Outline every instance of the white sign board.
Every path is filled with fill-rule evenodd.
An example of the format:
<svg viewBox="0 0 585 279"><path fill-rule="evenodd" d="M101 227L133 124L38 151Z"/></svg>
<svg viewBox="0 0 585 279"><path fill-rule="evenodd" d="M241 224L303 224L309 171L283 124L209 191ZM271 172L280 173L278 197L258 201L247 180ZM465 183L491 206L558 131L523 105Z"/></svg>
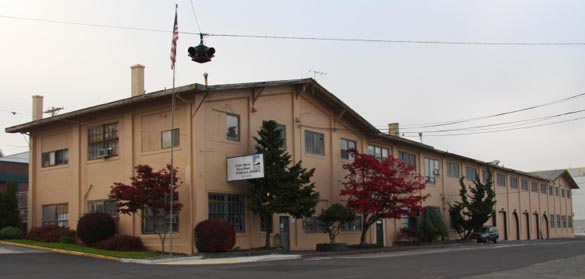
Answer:
<svg viewBox="0 0 585 279"><path fill-rule="evenodd" d="M264 163L262 154L256 154L252 155L246 156L227 158L227 181L244 180L248 179L263 178L264 176Z"/></svg>

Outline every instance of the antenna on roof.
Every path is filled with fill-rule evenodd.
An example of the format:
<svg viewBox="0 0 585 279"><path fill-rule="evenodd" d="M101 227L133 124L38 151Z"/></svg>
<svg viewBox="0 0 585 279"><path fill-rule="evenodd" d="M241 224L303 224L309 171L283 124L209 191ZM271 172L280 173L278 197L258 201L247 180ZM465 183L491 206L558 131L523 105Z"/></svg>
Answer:
<svg viewBox="0 0 585 279"><path fill-rule="evenodd" d="M307 72L313 73L313 79L317 80L316 79L316 76L319 75L327 75L327 73L311 69L312 70L310 70Z"/></svg>
<svg viewBox="0 0 585 279"><path fill-rule="evenodd" d="M44 113L49 114L51 114L51 118L52 117L58 114L59 111L65 109L62 107L51 107L45 111L44 112Z"/></svg>

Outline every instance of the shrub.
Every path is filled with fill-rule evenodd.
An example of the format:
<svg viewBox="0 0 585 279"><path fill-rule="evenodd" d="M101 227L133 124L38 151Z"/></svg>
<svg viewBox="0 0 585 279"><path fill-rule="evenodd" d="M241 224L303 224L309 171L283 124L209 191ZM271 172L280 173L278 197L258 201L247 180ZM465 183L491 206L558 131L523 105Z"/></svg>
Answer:
<svg viewBox="0 0 585 279"><path fill-rule="evenodd" d="M114 219L109 214L101 212L97 212L95 213L88 213L83 216L79 221L77 227L77 235L80 240L84 243L88 245L92 245L95 243L111 238L115 234L116 226Z"/></svg>
<svg viewBox="0 0 585 279"><path fill-rule="evenodd" d="M0 230L0 239L19 239L23 237L24 235L22 230L18 228L12 227L5 227Z"/></svg>
<svg viewBox="0 0 585 279"><path fill-rule="evenodd" d="M201 222L196 226L194 231L196 240L196 247L199 252L221 252L230 250L235 244L235 229L231 224L223 220L215 219L209 219Z"/></svg>
<svg viewBox="0 0 585 279"><path fill-rule="evenodd" d="M119 251L144 251L144 246L141 239L139 237L135 237L126 235L116 235L112 237L94 244L94 247L99 249Z"/></svg>
<svg viewBox="0 0 585 279"><path fill-rule="evenodd" d="M75 238L70 236L64 235L59 238L59 243L68 244L76 244L76 240Z"/></svg>
<svg viewBox="0 0 585 279"><path fill-rule="evenodd" d="M448 235L448 230L444 222L443 222L441 213L439 208L431 206L425 206L423 212L421 226L421 240L429 242L439 240L444 240Z"/></svg>
<svg viewBox="0 0 585 279"><path fill-rule="evenodd" d="M37 241L46 242L50 242L57 243L62 236L66 236L75 237L76 234L74 230L67 228L60 227L56 225L47 225L39 227L32 228L26 236L26 239Z"/></svg>

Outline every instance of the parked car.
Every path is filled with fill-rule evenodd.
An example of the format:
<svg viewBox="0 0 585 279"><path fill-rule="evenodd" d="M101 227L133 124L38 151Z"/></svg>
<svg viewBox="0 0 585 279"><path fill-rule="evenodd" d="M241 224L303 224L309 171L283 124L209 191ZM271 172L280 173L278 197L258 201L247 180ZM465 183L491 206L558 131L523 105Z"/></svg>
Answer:
<svg viewBox="0 0 585 279"><path fill-rule="evenodd" d="M472 234L471 238L473 239L477 239L477 242L485 242L492 241L496 244L499 238L499 232L497 228L495 227L483 227L483 228L479 230L479 231Z"/></svg>

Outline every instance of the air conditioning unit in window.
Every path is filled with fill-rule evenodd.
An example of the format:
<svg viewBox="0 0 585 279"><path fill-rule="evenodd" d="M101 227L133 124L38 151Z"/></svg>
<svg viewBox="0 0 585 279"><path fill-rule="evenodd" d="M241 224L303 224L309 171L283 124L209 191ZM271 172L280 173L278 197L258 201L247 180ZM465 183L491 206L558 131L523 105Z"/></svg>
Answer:
<svg viewBox="0 0 585 279"><path fill-rule="evenodd" d="M433 175L438 176L442 175L441 174L441 173L440 169L434 169L433 171Z"/></svg>
<svg viewBox="0 0 585 279"><path fill-rule="evenodd" d="M98 149L98 152L97 157L100 158L106 158L112 156L113 152L113 149L111 148L107 148L103 149Z"/></svg>

